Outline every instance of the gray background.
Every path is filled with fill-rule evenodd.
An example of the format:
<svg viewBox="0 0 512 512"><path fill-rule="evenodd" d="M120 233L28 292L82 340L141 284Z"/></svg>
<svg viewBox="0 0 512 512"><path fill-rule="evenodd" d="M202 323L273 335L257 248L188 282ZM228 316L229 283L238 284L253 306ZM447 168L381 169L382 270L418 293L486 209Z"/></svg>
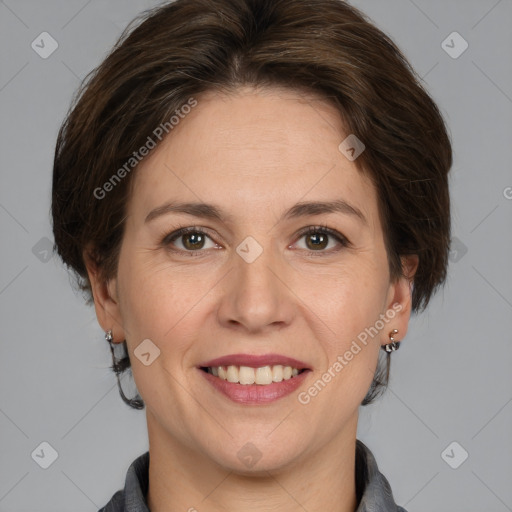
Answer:
<svg viewBox="0 0 512 512"><path fill-rule="evenodd" d="M393 355L390 388L379 402L361 410L358 437L372 449L381 470L390 481L396 501L412 512L430 511L499 512L512 511L512 274L509 267L512 261L512 58L512 0L449 1L403 0L360 0L354 2L397 42L422 77L444 115L452 134L455 160L451 175L453 206L453 240L448 282L423 315L414 318L402 349ZM1 162L0 219L1 231L0 300L1 351L0 366L0 511L97 511L124 483L125 471L135 457L147 450L145 413L127 408L118 394L114 375L109 369L110 353L94 314L72 290L68 276L57 257L48 252L52 242L49 214L53 152L57 132L80 80L104 57L127 23L142 10L157 4L149 0L38 0L0 1L0 48ZM43 30L49 32L60 46L45 60L30 47ZM469 48L456 59L447 54L441 43L455 30L468 42ZM58 452L58 458L45 470L30 456L44 440ZM455 470L445 462L460 463L464 449L470 456ZM122 381L128 394L134 389L127 374ZM452 52L461 49L461 40L448 41ZM454 441L459 444L443 458L441 454Z"/></svg>

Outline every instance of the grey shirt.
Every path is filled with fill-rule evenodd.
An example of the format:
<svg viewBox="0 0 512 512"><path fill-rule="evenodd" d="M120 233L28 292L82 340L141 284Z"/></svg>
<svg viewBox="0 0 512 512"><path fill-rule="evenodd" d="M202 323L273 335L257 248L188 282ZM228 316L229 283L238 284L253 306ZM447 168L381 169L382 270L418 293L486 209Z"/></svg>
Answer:
<svg viewBox="0 0 512 512"><path fill-rule="evenodd" d="M356 512L408 512L395 503L389 483L382 473L378 469L375 458L367 446L359 440L356 440L356 493L359 505ZM126 474L125 487L114 494L111 499L99 512L150 512L146 499L148 488L149 462L149 452L146 452L133 461Z"/></svg>

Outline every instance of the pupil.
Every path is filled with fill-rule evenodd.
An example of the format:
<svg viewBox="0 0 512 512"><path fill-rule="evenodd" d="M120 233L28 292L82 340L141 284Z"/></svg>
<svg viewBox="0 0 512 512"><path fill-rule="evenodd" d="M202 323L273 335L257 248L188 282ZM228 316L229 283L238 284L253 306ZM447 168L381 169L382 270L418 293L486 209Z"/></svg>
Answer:
<svg viewBox="0 0 512 512"><path fill-rule="evenodd" d="M203 241L205 240L201 240L203 236L204 235L196 233L194 234L189 234L185 235L185 240L187 241L184 245L188 248L193 248L191 249L198 248L196 244L201 243L201 241L205 242ZM190 243L188 243L188 240L194 240Z"/></svg>
<svg viewBox="0 0 512 512"><path fill-rule="evenodd" d="M323 243L325 243L326 237L325 235L321 234L314 234L310 235L310 240L314 239L317 242L313 242L313 248L317 248L321 246L322 248L324 247ZM319 239L321 238L322 240L320 241Z"/></svg>

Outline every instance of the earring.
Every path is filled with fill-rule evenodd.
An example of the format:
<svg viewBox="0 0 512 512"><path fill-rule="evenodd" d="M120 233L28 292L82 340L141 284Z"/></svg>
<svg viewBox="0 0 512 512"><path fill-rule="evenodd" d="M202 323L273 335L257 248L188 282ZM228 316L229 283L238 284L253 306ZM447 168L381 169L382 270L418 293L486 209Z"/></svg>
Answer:
<svg viewBox="0 0 512 512"><path fill-rule="evenodd" d="M381 346L381 349L385 350L388 353L398 350L399 347L401 342L396 340L395 340L393 336L399 332L398 329L393 329L389 334L389 339L392 342Z"/></svg>
<svg viewBox="0 0 512 512"><path fill-rule="evenodd" d="M115 357L114 351L113 334L111 329L109 329L109 330L105 332L105 336L104 336L106 340L109 344L109 346L112 356L112 363L113 361L112 368L118 377L123 370L124 370L124 368L121 363L123 362Z"/></svg>
<svg viewBox="0 0 512 512"><path fill-rule="evenodd" d="M135 409L141 409L145 406L141 397L137 393L136 398L128 399L124 393L121 384L119 376L130 366L130 360L128 354L124 358L118 359L115 357L114 350L113 335L112 330L105 331L105 338L109 345L111 351L113 363L111 367L114 371L116 375L118 388L121 397L124 402Z"/></svg>

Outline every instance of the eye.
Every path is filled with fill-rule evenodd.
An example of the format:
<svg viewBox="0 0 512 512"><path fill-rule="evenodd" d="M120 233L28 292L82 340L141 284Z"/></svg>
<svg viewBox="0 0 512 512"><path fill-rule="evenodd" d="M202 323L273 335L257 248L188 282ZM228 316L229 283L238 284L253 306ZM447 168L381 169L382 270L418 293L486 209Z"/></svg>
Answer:
<svg viewBox="0 0 512 512"><path fill-rule="evenodd" d="M173 251L186 254L189 256L200 256L204 254L203 249L214 248L219 247L203 229L199 227L183 227L165 236L160 244L165 247L169 247ZM346 247L350 246L350 242L339 232L326 226L310 226L302 230L299 234L299 239L305 238L306 242L305 250L311 254L320 253L315 255L337 252L340 248L336 249L336 243L333 250L324 250L330 246L329 242L334 241L338 243L341 247ZM209 239L213 246L208 247L204 245Z"/></svg>
<svg viewBox="0 0 512 512"><path fill-rule="evenodd" d="M162 246L177 245L176 251L186 253L201 252L201 249L206 249L209 247L205 247L205 243L208 239L214 244L214 248L216 245L207 233L202 228L196 227L185 227L166 235L162 241ZM181 248L179 244L175 244L175 241L179 241ZM191 256L196 256L196 254L188 254Z"/></svg>
<svg viewBox="0 0 512 512"><path fill-rule="evenodd" d="M299 233L300 239L305 237L306 245L305 249L311 253L330 253L335 252L340 249L333 248L335 250L325 250L329 245L330 239L332 239L343 247L348 247L350 243L341 233L326 226L310 226ZM335 243L333 247L337 247Z"/></svg>

